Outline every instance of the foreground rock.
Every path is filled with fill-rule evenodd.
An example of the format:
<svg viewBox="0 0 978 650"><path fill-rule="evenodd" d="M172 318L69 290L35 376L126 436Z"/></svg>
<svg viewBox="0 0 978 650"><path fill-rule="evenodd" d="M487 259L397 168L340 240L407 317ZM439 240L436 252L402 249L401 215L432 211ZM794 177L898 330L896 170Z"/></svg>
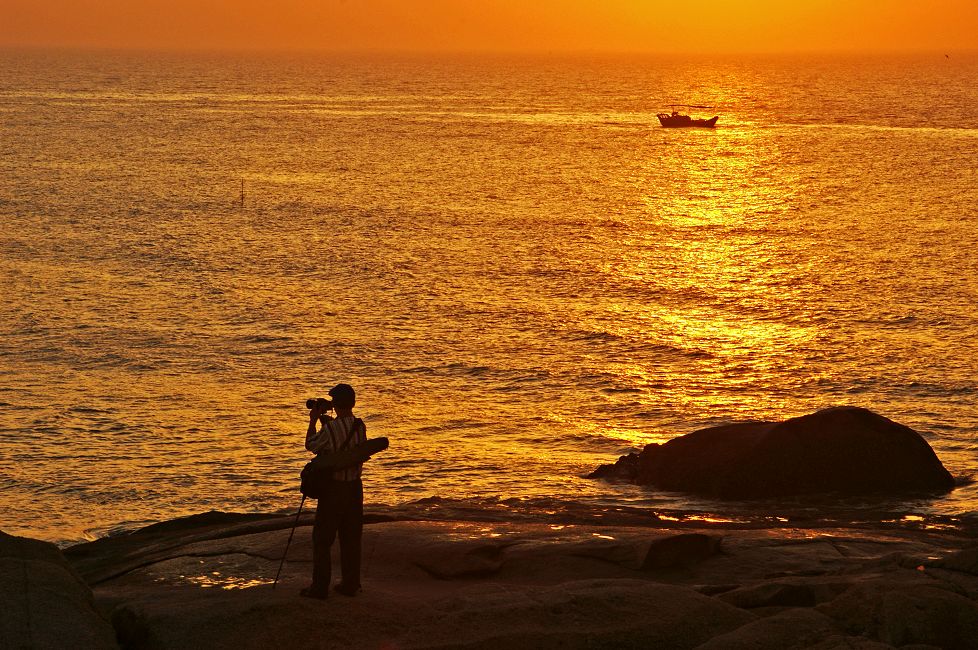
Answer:
<svg viewBox="0 0 978 650"><path fill-rule="evenodd" d="M36 649L77 647L97 649L117 647L113 629L95 608L92 593L67 562L57 547L49 543L9 535L0 531L0 648L31 648Z"/></svg>
<svg viewBox="0 0 978 650"><path fill-rule="evenodd" d="M926 441L914 430L862 408L839 407L780 422L750 422L703 429L660 444L648 444L641 453L621 457L615 465L603 465L589 477L624 480L668 490L690 492L721 498L755 498L833 492L848 494L867 494L944 493L954 488L954 480Z"/></svg>
<svg viewBox="0 0 978 650"><path fill-rule="evenodd" d="M946 585L938 582L933 584L909 584L903 581L880 580L867 584L855 586L833 601L819 607L821 612L831 617L851 634L872 637L896 647L916 644L933 646L947 650L972 650L978 646L978 608L973 600L948 589Z"/></svg>
<svg viewBox="0 0 978 650"><path fill-rule="evenodd" d="M772 648L856 648L882 650L913 644L952 648L971 647L978 619L978 575L972 572L976 545L969 533L935 535L925 530L762 529L740 530L694 527L680 529L503 522L374 520L364 528L364 590L355 598L334 596L323 602L298 597L311 572L311 516L300 521L277 589L271 587L293 519L289 517L248 518L210 514L66 549L80 574L91 582L99 605L114 623L122 646L129 648L498 648Z"/></svg>

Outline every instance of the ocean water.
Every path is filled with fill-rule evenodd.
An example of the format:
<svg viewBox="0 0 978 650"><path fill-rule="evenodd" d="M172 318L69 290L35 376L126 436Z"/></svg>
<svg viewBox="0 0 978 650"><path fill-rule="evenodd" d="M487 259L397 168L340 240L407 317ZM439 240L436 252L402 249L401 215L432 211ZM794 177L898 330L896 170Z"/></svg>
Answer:
<svg viewBox="0 0 978 650"><path fill-rule="evenodd" d="M978 490L969 480L978 469L978 56L665 58L288 56L6 51L0 59L0 530L69 543L209 509L282 512L296 509L306 418L303 402L342 380L356 385L369 436L388 435L392 446L364 469L368 508L388 506L541 516L707 512L721 518L854 510L957 519L977 510ZM867 407L920 431L963 485L944 498L891 503L783 502L728 504L581 478L601 462L702 427L740 420L785 418L844 403ZM672 103L709 104L694 115L721 115L716 130L662 130L654 115Z"/></svg>

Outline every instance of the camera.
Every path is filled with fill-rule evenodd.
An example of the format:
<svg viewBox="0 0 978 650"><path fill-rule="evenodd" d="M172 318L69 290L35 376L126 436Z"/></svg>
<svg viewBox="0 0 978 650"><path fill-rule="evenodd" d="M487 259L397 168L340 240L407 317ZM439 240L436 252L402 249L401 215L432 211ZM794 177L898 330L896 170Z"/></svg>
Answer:
<svg viewBox="0 0 978 650"><path fill-rule="evenodd" d="M318 405L320 406L320 410L326 411L330 410L334 407L332 403L329 399L323 398L311 398L306 400L306 408L311 410Z"/></svg>

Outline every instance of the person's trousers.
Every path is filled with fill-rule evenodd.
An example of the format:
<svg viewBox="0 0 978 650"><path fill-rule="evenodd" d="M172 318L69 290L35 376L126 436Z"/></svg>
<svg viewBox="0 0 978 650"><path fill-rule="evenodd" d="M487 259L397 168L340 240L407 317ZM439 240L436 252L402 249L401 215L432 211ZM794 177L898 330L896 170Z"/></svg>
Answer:
<svg viewBox="0 0 978 650"><path fill-rule="evenodd" d="M356 589L360 587L361 546L363 519L363 489L361 479L351 481L332 480L327 496L319 499L313 531L313 579L312 590L326 594L331 581L331 546L338 535L339 539L342 582L348 588Z"/></svg>

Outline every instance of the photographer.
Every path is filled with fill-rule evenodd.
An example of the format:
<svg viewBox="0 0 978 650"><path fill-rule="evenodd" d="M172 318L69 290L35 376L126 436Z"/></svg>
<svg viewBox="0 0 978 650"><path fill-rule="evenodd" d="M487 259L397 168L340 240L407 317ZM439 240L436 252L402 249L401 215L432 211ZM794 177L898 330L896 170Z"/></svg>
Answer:
<svg viewBox="0 0 978 650"><path fill-rule="evenodd" d="M352 597L360 590L361 543L363 519L363 491L361 477L362 463L333 471L329 490L318 502L313 532L313 568L312 585L300 592L302 596L323 599L327 598L331 579L331 546L338 534L339 539L342 579L334 588L338 593ZM339 383L328 392L333 401L318 399L311 407L305 443L306 449L316 454L337 452L350 449L366 441L365 426L362 420L354 416L352 410L355 404L355 391L349 384ZM335 418L327 414L331 409L335 410ZM323 424L317 432L317 421Z"/></svg>

